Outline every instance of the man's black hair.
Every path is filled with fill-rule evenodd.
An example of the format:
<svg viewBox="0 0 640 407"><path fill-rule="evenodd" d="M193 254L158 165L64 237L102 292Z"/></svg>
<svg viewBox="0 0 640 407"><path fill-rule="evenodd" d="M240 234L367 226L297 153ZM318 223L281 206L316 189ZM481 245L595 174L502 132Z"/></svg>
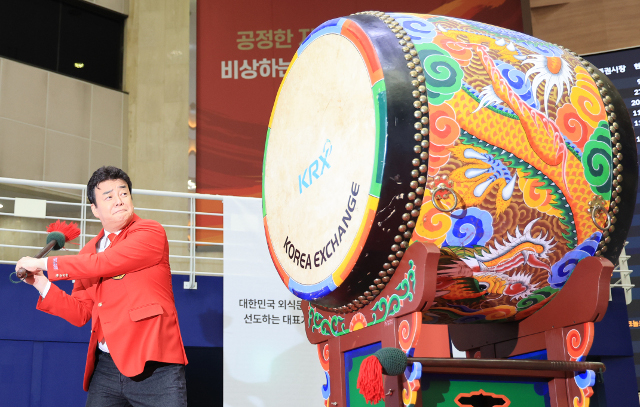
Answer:
<svg viewBox="0 0 640 407"><path fill-rule="evenodd" d="M87 193L90 204L96 205L95 193L95 189L101 182L109 180L122 180L126 182L131 194L132 188L132 183L128 175L121 169L111 166L103 166L95 171L88 182L87 187Z"/></svg>

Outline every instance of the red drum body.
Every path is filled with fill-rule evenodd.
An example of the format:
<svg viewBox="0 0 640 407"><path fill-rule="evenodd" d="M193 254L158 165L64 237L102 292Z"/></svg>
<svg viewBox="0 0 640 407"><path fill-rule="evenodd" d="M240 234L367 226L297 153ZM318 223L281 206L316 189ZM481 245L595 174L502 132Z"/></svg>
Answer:
<svg viewBox="0 0 640 407"><path fill-rule="evenodd" d="M406 249L416 241L432 242L441 248L435 303L423 313L423 322L454 323L519 320L537 311L560 291L579 261L590 256L603 256L616 263L628 231L635 204L638 172L636 146L630 119L618 92L595 67L568 50L519 33L475 22L441 16L389 13L383 22L378 13L364 13L326 22L311 33L298 50L281 85L269 125L263 172L263 199L264 221L271 255L282 280L292 293L321 307L344 312L354 311L374 300L396 270Z"/></svg>

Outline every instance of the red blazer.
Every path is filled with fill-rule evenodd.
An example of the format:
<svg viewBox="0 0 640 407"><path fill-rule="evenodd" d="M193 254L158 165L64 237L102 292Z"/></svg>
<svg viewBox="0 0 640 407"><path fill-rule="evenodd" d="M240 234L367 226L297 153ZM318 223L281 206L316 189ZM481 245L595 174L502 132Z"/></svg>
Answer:
<svg viewBox="0 0 640 407"><path fill-rule="evenodd" d="M48 275L49 281L66 280L76 280L71 296L52 284L45 298L39 298L37 309L61 317L76 326L84 326L91 318L92 324L83 387L87 392L95 365L95 353L98 341L103 334L114 362L123 375L131 377L143 372L146 361L188 364L180 332L173 294L169 261L169 247L165 231L158 222L142 219L134 214L132 222L121 232L104 252L96 254L96 244L104 235L104 229L75 256L48 257Z"/></svg>

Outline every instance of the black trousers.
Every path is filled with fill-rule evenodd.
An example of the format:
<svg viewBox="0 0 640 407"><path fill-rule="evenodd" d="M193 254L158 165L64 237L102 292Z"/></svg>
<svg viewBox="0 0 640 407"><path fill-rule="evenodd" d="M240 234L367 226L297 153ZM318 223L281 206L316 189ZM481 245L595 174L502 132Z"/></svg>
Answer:
<svg viewBox="0 0 640 407"><path fill-rule="evenodd" d="M187 398L184 365L153 362L147 362L144 373L132 378L122 375L117 368L110 354L99 352L97 365L90 383L86 407L187 407Z"/></svg>

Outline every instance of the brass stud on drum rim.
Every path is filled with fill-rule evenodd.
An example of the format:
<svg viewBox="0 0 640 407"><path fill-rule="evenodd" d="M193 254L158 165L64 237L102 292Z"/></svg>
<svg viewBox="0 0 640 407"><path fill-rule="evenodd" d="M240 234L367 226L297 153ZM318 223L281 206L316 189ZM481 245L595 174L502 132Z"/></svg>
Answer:
<svg viewBox="0 0 640 407"><path fill-rule="evenodd" d="M419 100L413 101L413 106L416 110L413 116L420 121L414 122L414 128L419 132L414 135L415 141L420 142L420 146L414 146L414 153L419 155L420 159L416 158L412 159L412 165L419 168L411 171L412 178L418 177L418 183L414 180L409 183L410 188L416 190L408 193L407 197L411 202L405 204L405 209L411 213L403 213L402 217L406 224L398 226L398 231L403 234L394 236L394 241L398 244L398 238L402 239L399 246L395 244L391 246L393 253L388 256L389 263L384 263L383 267L386 271L382 271L378 274L384 277L381 281L378 277L373 281L375 285L369 286L370 292L365 292L364 297L359 295L359 300L355 300L342 308L345 312L357 310L365 305L384 289L385 283L390 281L390 276L401 261L397 260L404 255L404 251L399 249L406 249L416 223L411 217L416 218L420 213L419 208L422 204L422 200L418 195L424 195L424 188L418 184L425 185L426 177L418 173L427 173L428 167L420 161L427 161L429 156L426 150L429 146L429 141L422 138L429 136L429 109L427 103L428 99L426 94L425 77L422 73L424 69L420 66L421 61L410 36L393 17L381 12L370 11L360 13L374 16L382 20L395 35L402 50L409 70L409 76L416 79L411 82L418 89L412 91L412 96Z"/></svg>

